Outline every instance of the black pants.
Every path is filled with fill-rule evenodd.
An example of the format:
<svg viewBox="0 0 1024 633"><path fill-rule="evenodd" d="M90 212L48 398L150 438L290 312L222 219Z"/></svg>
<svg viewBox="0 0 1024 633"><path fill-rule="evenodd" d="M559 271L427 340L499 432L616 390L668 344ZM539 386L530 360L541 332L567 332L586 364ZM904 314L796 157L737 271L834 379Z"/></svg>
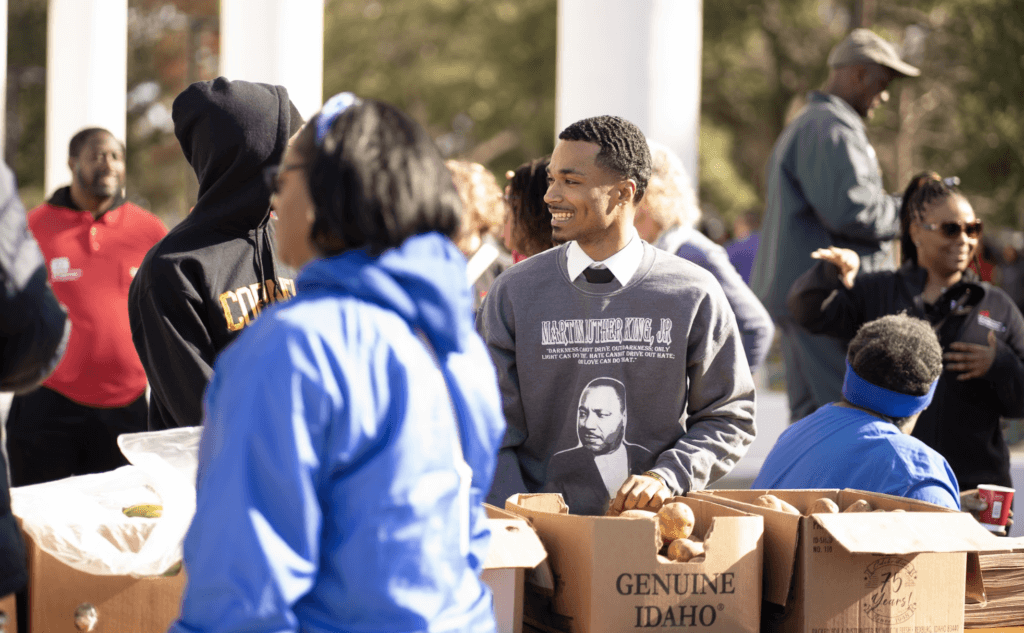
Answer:
<svg viewBox="0 0 1024 633"><path fill-rule="evenodd" d="M16 487L61 479L69 476L103 472L128 464L116 443L117 435L147 430L147 407L144 395L126 406L118 408L95 408L77 403L52 390L42 387L30 393L13 398L7 424L7 445L11 471L11 485Z"/></svg>

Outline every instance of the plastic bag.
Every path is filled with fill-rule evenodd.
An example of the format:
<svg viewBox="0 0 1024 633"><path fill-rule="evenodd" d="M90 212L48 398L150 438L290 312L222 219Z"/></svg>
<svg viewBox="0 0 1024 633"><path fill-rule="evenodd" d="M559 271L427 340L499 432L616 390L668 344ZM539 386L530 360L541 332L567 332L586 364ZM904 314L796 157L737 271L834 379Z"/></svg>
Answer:
<svg viewBox="0 0 1024 633"><path fill-rule="evenodd" d="M131 464L107 473L80 476L11 490L12 510L22 521L22 526L39 548L77 570L96 575L127 575L139 577L162 575L181 561L183 540L195 512L195 484L201 426L121 435L117 442ZM121 509L138 504L159 504L163 506L162 518L125 517Z"/></svg>

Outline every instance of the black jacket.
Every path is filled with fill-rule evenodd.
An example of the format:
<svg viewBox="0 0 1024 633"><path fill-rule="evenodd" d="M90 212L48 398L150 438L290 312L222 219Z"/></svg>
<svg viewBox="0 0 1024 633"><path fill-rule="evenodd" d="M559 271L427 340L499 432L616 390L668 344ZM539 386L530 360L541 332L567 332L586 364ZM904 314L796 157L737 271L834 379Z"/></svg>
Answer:
<svg viewBox="0 0 1024 633"><path fill-rule="evenodd" d="M0 390L20 393L31 390L45 379L56 367L66 347L70 331L70 321L48 285L45 261L38 246L27 228L26 213L17 195L13 173L0 161L0 281L3 287L0 293ZM11 512L6 465L0 452L0 598L19 589L27 582L26 554L19 527Z"/></svg>
<svg viewBox="0 0 1024 633"><path fill-rule="evenodd" d="M548 482L543 491L560 493L568 506L571 513L582 515L604 515L610 504L610 498L594 455L588 448L581 446L552 455L548 467ZM655 465L655 456L643 446L626 442L628 469L630 476L642 473Z"/></svg>
<svg viewBox="0 0 1024 633"><path fill-rule="evenodd" d="M177 138L199 181L198 200L190 214L147 254L129 290L129 314L133 340L151 386L149 425L150 430L199 425L202 420L202 397L216 357L267 304L294 293L294 281L274 261L269 207L270 193L263 181L264 168L279 163L289 139L303 123L284 87L221 79L193 84L174 99L172 114Z"/></svg>
<svg viewBox="0 0 1024 633"><path fill-rule="evenodd" d="M988 331L995 331L997 342L996 358L986 376L966 381L956 380L957 372L942 372L932 402L919 418L913 434L943 455L952 467L961 490L972 489L983 483L1011 486L1009 452L1000 427L1000 416L1015 418L1024 416L1024 318L1011 299L1000 289L979 281L971 271L965 272L963 280L951 287L932 305L926 305L921 297L928 272L908 261L898 271L870 273L858 276L853 289L847 289L840 283L835 265L818 262L794 282L788 297L788 307L795 320L813 333L827 334L847 339L852 338L861 324L882 316L902 312L930 321L945 352L954 340L987 345Z"/></svg>

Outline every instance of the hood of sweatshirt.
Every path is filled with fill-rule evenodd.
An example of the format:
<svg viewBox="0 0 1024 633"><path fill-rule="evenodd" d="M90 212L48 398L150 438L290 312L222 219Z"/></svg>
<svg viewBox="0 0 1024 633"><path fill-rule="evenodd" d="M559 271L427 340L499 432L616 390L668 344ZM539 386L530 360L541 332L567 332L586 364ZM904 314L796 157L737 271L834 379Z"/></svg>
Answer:
<svg viewBox="0 0 1024 633"><path fill-rule="evenodd" d="M473 330L472 315L472 295L466 275L466 259L451 241L438 233L425 233L408 238L400 247L387 250L375 258L363 250L350 251L330 258L314 260L300 273L297 283L299 293L321 290L341 292L396 312L412 327L422 331L441 358L452 352L463 352L464 342Z"/></svg>
<svg viewBox="0 0 1024 633"><path fill-rule="evenodd" d="M290 138L301 126L302 119L283 86L228 80L221 77L214 80L194 83L175 98L172 109L175 133L185 157L194 169L199 182L198 201L186 221L233 235L245 234L260 226L269 215L270 193L263 179L264 168L279 163Z"/></svg>

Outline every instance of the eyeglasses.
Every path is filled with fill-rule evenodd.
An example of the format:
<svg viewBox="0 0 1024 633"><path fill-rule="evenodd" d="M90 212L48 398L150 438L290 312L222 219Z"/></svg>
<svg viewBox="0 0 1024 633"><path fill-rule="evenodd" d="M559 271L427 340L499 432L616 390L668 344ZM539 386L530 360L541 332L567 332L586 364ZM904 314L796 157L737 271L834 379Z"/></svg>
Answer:
<svg viewBox="0 0 1024 633"><path fill-rule="evenodd" d="M952 222L946 222L938 224L930 223L919 223L922 228L931 231L940 230L943 236L951 239L958 238L962 231L969 238L974 238L980 235L983 227L983 223L980 219L972 223Z"/></svg>
<svg viewBox="0 0 1024 633"><path fill-rule="evenodd" d="M296 164L290 165L273 165L266 167L263 171L264 182L271 195L276 195L279 191L280 184L279 177L281 173L298 169L304 169L306 165Z"/></svg>

